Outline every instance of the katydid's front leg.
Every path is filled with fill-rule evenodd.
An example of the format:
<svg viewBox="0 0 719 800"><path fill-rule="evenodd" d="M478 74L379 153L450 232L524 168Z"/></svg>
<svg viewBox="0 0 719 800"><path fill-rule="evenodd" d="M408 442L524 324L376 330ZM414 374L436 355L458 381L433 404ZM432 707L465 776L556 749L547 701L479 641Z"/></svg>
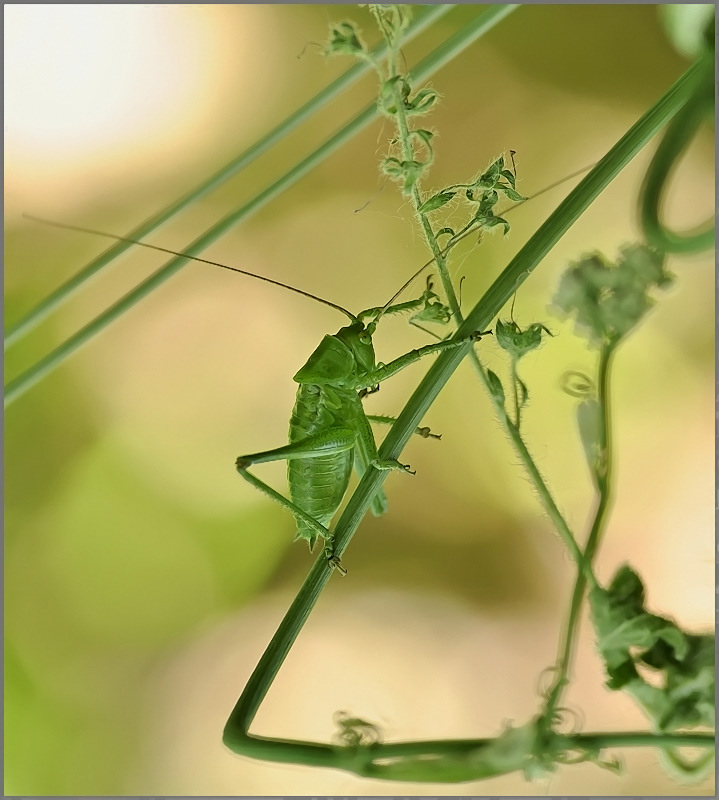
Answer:
<svg viewBox="0 0 719 800"><path fill-rule="evenodd" d="M475 342L485 335L491 335L493 331L477 332L472 333L469 337L451 341L442 341L416 349L396 359L388 364L379 366L365 375L362 383L355 388L359 389L379 384L425 356L438 352L462 346L466 346L468 342Z"/></svg>
<svg viewBox="0 0 719 800"><path fill-rule="evenodd" d="M303 520L317 535L325 540L325 553L331 566L346 575L346 571L342 566L339 558L335 556L332 547L333 534L323 525L294 503L282 495L263 481L250 473L247 469L254 464L283 460L314 458L350 450L356 445L357 433L349 428L330 428L322 432L279 448L238 457L236 461L236 467L239 474L253 486L290 511L295 517Z"/></svg>

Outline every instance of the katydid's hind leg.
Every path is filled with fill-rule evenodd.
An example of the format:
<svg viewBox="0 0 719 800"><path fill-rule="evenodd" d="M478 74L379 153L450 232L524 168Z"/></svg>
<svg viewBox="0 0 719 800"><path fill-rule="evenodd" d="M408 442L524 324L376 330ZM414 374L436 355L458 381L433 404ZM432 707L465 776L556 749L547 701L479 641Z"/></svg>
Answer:
<svg viewBox="0 0 719 800"><path fill-rule="evenodd" d="M377 456L377 448L372 430L364 413L360 402L356 419L358 432L354 456L354 467L360 479L364 476L369 466ZM374 516L380 516L386 513L388 507L387 498L384 490L380 488L372 499L370 508Z"/></svg>
<svg viewBox="0 0 719 800"><path fill-rule="evenodd" d="M348 428L330 428L322 432L274 449L237 457L236 466L238 470L246 469L255 464L284 460L313 458L348 451L354 447L356 438L356 432Z"/></svg>
<svg viewBox="0 0 719 800"><path fill-rule="evenodd" d="M335 569L344 577L348 571L343 567L340 558L335 555L333 545L334 536L327 528L302 509L261 480L250 473L246 468L239 466L239 458L237 469L240 475L252 485L292 513L297 521L301 520L306 528L310 528L310 535L306 538L311 552L319 536L325 541L324 554L331 568Z"/></svg>
<svg viewBox="0 0 719 800"><path fill-rule="evenodd" d="M331 541L333 537L330 531L323 525L291 501L282 495L263 481L250 473L247 468L240 465L240 459L238 459L237 470L242 477L257 489L265 494L292 513L296 519L300 520L312 531L307 539L311 551L319 535L326 541Z"/></svg>
<svg viewBox="0 0 719 800"><path fill-rule="evenodd" d="M343 574L347 574L332 549L333 534L321 523L298 506L248 471L253 464L301 458L312 458L350 450L355 446L356 432L349 429L339 428L332 428L320 433L275 449L238 457L236 461L236 468L240 475L256 488L290 511L309 533L301 538L307 539L311 551L318 537L322 538L326 541L325 553L331 566Z"/></svg>

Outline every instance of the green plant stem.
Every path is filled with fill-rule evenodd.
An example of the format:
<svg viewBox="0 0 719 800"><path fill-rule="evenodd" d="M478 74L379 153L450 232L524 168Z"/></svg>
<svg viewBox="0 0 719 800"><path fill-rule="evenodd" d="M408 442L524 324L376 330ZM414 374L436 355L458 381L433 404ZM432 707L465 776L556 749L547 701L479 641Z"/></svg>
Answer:
<svg viewBox="0 0 719 800"><path fill-rule="evenodd" d="M175 257L147 279L26 371L6 385L4 403L6 408L106 327L180 270L188 262L187 258ZM189 255L196 255L234 227L238 222L245 220L287 189L338 148L374 120L377 114L377 106L373 103L312 153L246 204L227 215L183 250ZM418 64L413 74L421 81L440 69L514 10L514 6L495 5L488 8L440 45Z"/></svg>
<svg viewBox="0 0 719 800"><path fill-rule="evenodd" d="M512 360L511 375L515 414L514 422L510 419L503 404L492 398L502 424L517 452L521 458L547 512L554 523L560 536L581 570L586 569L586 562L573 534L561 514L550 492L520 435L521 410L518 394L517 362ZM441 248L427 215L419 211L422 203L418 180L412 187L410 192L415 212L433 256L451 311L458 325L464 321L445 257L453 245L470 233L474 225L471 221L465 230L454 237L447 247ZM407 118L399 91L395 83L394 89L395 117L404 160L415 158ZM492 397L486 372L476 352L472 350L469 356L490 397ZM389 48L390 60L395 48Z"/></svg>
<svg viewBox="0 0 719 800"><path fill-rule="evenodd" d="M531 767L535 753L518 753L506 759L490 755L497 739L477 739L437 740L373 744L350 747L248 736L240 751L246 756L267 761L339 769L365 777L394 781L459 783L486 779ZM710 748L714 746L714 735L710 733L657 734L642 732L603 732L571 735L553 734L547 745L551 754L596 753L606 748L647 747L655 748L692 747Z"/></svg>
<svg viewBox="0 0 719 800"><path fill-rule="evenodd" d="M571 530L562 515L520 433L518 425L510 419L505 407L491 392L487 372L473 350L470 357L477 372L484 385L493 404L498 417L513 446L520 458L539 496L540 501L578 569L583 571L592 586L596 583L595 579L585 559L584 555Z"/></svg>
<svg viewBox="0 0 719 800"><path fill-rule="evenodd" d="M438 270L451 311L456 318L459 313L459 305L456 298L446 264L445 256L449 251L449 247L442 249L437 240L427 215L419 211L422 203L418 179L411 188L410 193L415 213L418 219ZM396 111L394 116L404 160L409 161L414 160L414 151L406 111L397 83L392 86ZM389 46L389 78L394 77L395 73L396 52L394 47ZM453 237L457 242L460 237Z"/></svg>
<svg viewBox="0 0 719 800"><path fill-rule="evenodd" d="M511 364L511 373L510 377L512 382L513 398L515 413L514 425L518 433L519 431L521 422L520 413L521 415L518 391L518 385L517 362L513 357ZM477 363L479 361L477 357Z"/></svg>
<svg viewBox="0 0 719 800"><path fill-rule="evenodd" d="M493 398L494 405L504 428L521 458L547 512L555 524L560 536L581 570L585 569L586 562L573 534L559 511L548 487L542 478L520 434L521 412L518 389L517 361L512 359L511 374L515 417L512 422L504 406ZM441 248L429 220L428 215L419 211L423 201L417 180L410 190L413 206L440 276L448 303L457 324L461 324L464 320L447 265L446 257L451 247L472 231L466 229L455 236L447 247ZM408 161L415 158L407 117L400 93L395 82L393 93L396 110L395 117L403 158ZM476 352L472 350L469 356L490 397L492 397L486 372ZM388 58L392 71L394 65L395 48L390 47ZM456 184L454 188L468 185L470 184ZM466 228L473 228L473 221ZM395 75L390 71L389 79Z"/></svg>
<svg viewBox="0 0 719 800"><path fill-rule="evenodd" d="M456 337L465 337L475 330L484 330L555 244L614 178L683 105L695 77L697 67L691 67L668 91L617 143L568 196L512 260L469 314L457 331ZM343 753L342 748L255 737L247 733L257 710L331 574L331 568L323 555L315 563L248 682L229 718L224 731L224 742L234 751L259 758L306 763L305 758L325 759L324 765L348 769L341 754L330 760L329 751ZM404 408L379 449L380 459L398 458L404 446L436 397L469 350L468 346L448 350L438 356ZM334 552L339 557L343 554L386 476L384 471L369 469L360 481L335 527ZM423 776L402 779L431 780L432 762L417 765ZM437 743L420 743L426 756L431 756ZM709 743L714 737L708 734L702 739L693 738L691 742ZM658 739L642 734L643 740L657 743ZM629 735L622 734L624 747L630 744ZM449 744L451 751L461 746ZM690 739L682 738L682 743L690 743ZM372 745L385 748L391 745ZM453 780L443 775L442 780Z"/></svg>
<svg viewBox="0 0 719 800"><path fill-rule="evenodd" d="M713 218L695 230L687 233L679 234L664 226L659 219L661 201L671 173L702 123L708 116L714 104L714 59L707 54L702 57L699 64L702 73L691 97L668 126L647 171L640 201L642 224L648 243L662 252L691 253L713 248L715 239Z"/></svg>
<svg viewBox="0 0 719 800"><path fill-rule="evenodd" d="M601 422L599 434L599 446L601 462L601 469L593 472L598 493L597 507L584 551L583 562L586 566L586 571L578 570L572 595L568 618L565 628L564 641L561 649L556 679L547 695L542 716L547 726L551 726L554 712L558 707L564 690L569 682L568 675L573 656L576 635L578 631L581 609L587 584L587 574L591 574L592 566L611 501L613 449L612 450L609 376L612 358L615 348L614 343L607 343L600 350L597 391L597 398L601 412Z"/></svg>
<svg viewBox="0 0 719 800"><path fill-rule="evenodd" d="M277 126L203 182L164 209L148 218L125 236L131 239L142 239L177 214L245 169L261 155L284 138L365 75L372 68L368 62L356 64L305 104L287 117ZM5 334L4 345L6 349L32 331L50 314L68 300L89 280L131 246L128 242L117 242L48 296L17 322L8 328ZM450 4L431 6L415 20L405 33L403 44L409 42L454 7ZM387 47L385 42L381 42L371 52L373 58L380 59L385 55Z"/></svg>

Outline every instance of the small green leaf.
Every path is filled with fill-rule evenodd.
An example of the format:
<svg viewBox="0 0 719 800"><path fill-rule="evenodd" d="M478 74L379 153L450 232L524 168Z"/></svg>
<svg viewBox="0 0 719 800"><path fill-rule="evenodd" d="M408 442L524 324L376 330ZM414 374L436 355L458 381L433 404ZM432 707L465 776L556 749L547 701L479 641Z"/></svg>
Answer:
<svg viewBox="0 0 719 800"><path fill-rule="evenodd" d="M412 160L406 161L400 161L396 158L392 157L386 157L382 164L382 170L390 177L403 183L403 191L408 192L420 177L426 165L421 162Z"/></svg>
<svg viewBox="0 0 719 800"><path fill-rule="evenodd" d="M542 323L533 323L523 332L515 321L504 322L498 319L495 329L495 335L498 343L510 356L514 360L518 360L531 351L539 347L544 332L551 336L551 332Z"/></svg>
<svg viewBox="0 0 719 800"><path fill-rule="evenodd" d="M434 150L431 143L434 136L434 132L424 129L415 129L410 131L410 136L413 137L418 138L426 149L428 154L427 163L431 163L434 158Z"/></svg>
<svg viewBox="0 0 719 800"><path fill-rule="evenodd" d="M424 308L412 316L411 320L415 322L426 322L442 324L447 324L451 317L451 313L448 307L443 304L439 301L427 303Z"/></svg>
<svg viewBox="0 0 719 800"><path fill-rule="evenodd" d="M411 321L418 322L426 322L443 324L447 324L451 318L451 312L449 308L440 301L439 297L432 289L431 277L427 282L427 287L421 299L424 305L422 309L411 317Z"/></svg>
<svg viewBox="0 0 719 800"><path fill-rule="evenodd" d="M495 185L503 167L504 167L504 158L500 157L488 167L488 168L479 178L476 185L482 188L491 188Z"/></svg>
<svg viewBox="0 0 719 800"><path fill-rule="evenodd" d="M335 738L340 745L352 748L377 744L382 741L382 734L380 728L374 724L360 718L351 717L345 711L338 711L334 716L334 721L338 728Z"/></svg>
<svg viewBox="0 0 719 800"><path fill-rule="evenodd" d="M443 227L435 233L435 238L439 238L442 235L448 235L453 239L456 235L454 229L450 227Z"/></svg>
<svg viewBox="0 0 719 800"><path fill-rule="evenodd" d="M411 22L412 14L412 6L407 4L369 4L369 9L376 19L378 26L385 36L389 44L393 44L399 41L403 33Z"/></svg>
<svg viewBox="0 0 719 800"><path fill-rule="evenodd" d="M607 671L609 689L624 689L639 702L658 730L671 731L686 728L714 725L715 661L714 635L697 635L684 632L673 620L652 614L644 609L644 587L638 575L625 564L617 572L608 589L597 587L590 592L590 602L597 643ZM637 669L637 665L656 671L658 679L648 682Z"/></svg>
<svg viewBox="0 0 719 800"><path fill-rule="evenodd" d="M504 187L503 191L507 198L515 202L521 202L526 200L527 198L522 195L518 192L512 188Z"/></svg>
<svg viewBox="0 0 719 800"><path fill-rule="evenodd" d="M588 398L579 403L577 410L577 419L581 439L588 465L595 479L600 479L606 474L606 453L603 436L603 421L602 408L599 402L593 398Z"/></svg>
<svg viewBox="0 0 719 800"><path fill-rule="evenodd" d="M428 147L431 141L434 137L435 133L429 130L425 129L415 129L411 131L411 135L419 137Z"/></svg>
<svg viewBox="0 0 719 800"><path fill-rule="evenodd" d="M520 408L525 407L528 401L529 392L527 387L525 383L516 375L516 382L519 389L520 390L519 403Z"/></svg>
<svg viewBox="0 0 719 800"><path fill-rule="evenodd" d="M489 389L492 396L498 403L504 406L505 400L505 395L502 383L499 377L493 371L488 369L487 372L487 376L489 385Z"/></svg>
<svg viewBox="0 0 719 800"><path fill-rule="evenodd" d="M417 115L427 113L437 99L437 93L431 89L426 88L419 91L412 100L405 102L405 109L408 115Z"/></svg>
<svg viewBox="0 0 719 800"><path fill-rule="evenodd" d="M616 343L636 326L654 303L648 292L654 287L663 288L671 283L672 277L663 269L663 256L643 245L629 245L622 248L616 266L608 265L599 254L593 254L572 265L563 275L553 302L557 309L567 315L575 315L578 332L587 337L592 345L599 346L605 343Z"/></svg>
<svg viewBox="0 0 719 800"><path fill-rule="evenodd" d="M380 88L378 99L378 104L379 110L386 114L393 115L397 114L397 100L396 93L399 92L399 99L402 105L406 107L406 103L411 91L410 85L404 77L399 75L395 75L384 82Z"/></svg>
<svg viewBox="0 0 719 800"><path fill-rule="evenodd" d="M427 213L436 210L452 200L456 193L453 191L446 191L446 190L436 194L424 201L418 209L418 213Z"/></svg>
<svg viewBox="0 0 719 800"><path fill-rule="evenodd" d="M410 100L411 86L406 77L399 75L395 75L383 83L380 89L378 100L378 105L381 111L390 115L396 115L398 108L398 100L408 116L423 114L427 112L437 99L437 94L433 89L427 88L422 89Z"/></svg>
<svg viewBox="0 0 719 800"><path fill-rule="evenodd" d="M498 193L493 189L482 191L478 201L480 213L491 213L498 200Z"/></svg>
<svg viewBox="0 0 719 800"><path fill-rule="evenodd" d="M360 37L359 31L351 21L344 21L334 24L330 29L330 38L327 47L327 53L331 55L341 54L346 55L366 55L367 51L365 46Z"/></svg>
<svg viewBox="0 0 719 800"><path fill-rule="evenodd" d="M480 210L478 216L484 215L488 217L488 228L499 223L489 223L489 212L498 201L499 193L503 194L510 200L514 202L520 202L527 199L515 189L516 177L512 171L506 168L505 158L502 156L491 164L467 189L467 199L471 202L478 202ZM505 234L509 227L505 220L501 222L506 226Z"/></svg>
<svg viewBox="0 0 719 800"><path fill-rule="evenodd" d="M386 175L394 178L398 176L401 176L402 172L401 162L395 157L386 157L382 163L382 168Z"/></svg>
<svg viewBox="0 0 719 800"><path fill-rule="evenodd" d="M510 229L509 223L504 218L492 215L484 218L484 219L477 217L478 221L481 220L482 227L490 231L494 227L501 225L504 227L504 235L507 235Z"/></svg>

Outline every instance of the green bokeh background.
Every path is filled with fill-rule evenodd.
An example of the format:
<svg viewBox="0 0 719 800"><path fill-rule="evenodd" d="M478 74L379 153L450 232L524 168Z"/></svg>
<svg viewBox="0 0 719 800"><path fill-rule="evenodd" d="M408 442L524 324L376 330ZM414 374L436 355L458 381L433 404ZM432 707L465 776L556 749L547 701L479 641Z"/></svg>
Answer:
<svg viewBox="0 0 719 800"><path fill-rule="evenodd" d="M222 749L224 720L311 563L305 546L292 543L293 519L236 477L235 456L283 444L294 393L291 377L323 335L343 324L333 312L276 288L192 264L18 401L6 414L5 659L5 791L16 794L414 794L418 786L364 781L341 773L250 762ZM455 375L425 420L443 440L410 442L404 454L418 475L388 477L389 515L365 520L344 559L351 575L332 581L257 718L258 733L328 740L335 709L378 721L389 739L495 735L507 719L522 723L538 708L538 673L552 664L574 572L470 369L465 365ZM347 6L93 6L83 45L59 51L57 69L78 62L81 76L97 71L105 25L138 26L127 60L164 75L191 70L192 79L155 127L113 131L85 146L81 132L53 148L26 134L23 149L10 151L6 178L6 318L12 321L106 246L102 240L29 224L18 216L24 211L122 234L229 160L350 65L318 54L329 21L351 16L374 38L367 11ZM429 188L466 180L507 149L516 150L520 191L528 195L597 160L690 64L668 43L653 5L525 6L442 70L431 82L443 99L428 121L439 134ZM619 353L614 378L617 465L615 506L597 568L602 580L628 559L646 580L650 606L698 631L713 625L713 258L706 255L669 259L678 281ZM278 199L209 250L206 256L302 287L355 310L384 302L427 257L407 203L376 171L391 128L379 120ZM526 418L527 440L571 526L582 533L594 503L574 420L575 399L560 391L566 370L592 371L596 356L546 309L566 263L593 249L612 257L621 243L638 238L636 199L649 152L636 159L560 242L520 290L513 313L520 324L543 321L557 336L521 365L532 399ZM155 235L152 242L180 249L227 211L244 203L371 101L376 85L371 75L262 159ZM17 374L164 262L160 255L134 250L7 356L8 378ZM552 794L713 794L712 780L681 787L662 771L655 753L626 751L620 777L589 765L563 768L539 789ZM468 309L576 180L513 212L511 234L465 247L452 264ZM568 704L582 713L585 730L645 729L643 717L627 699L608 694L586 624ZM666 213L677 228L692 226L713 212L713 141L708 129L697 138L674 179ZM376 413L397 413L427 367L421 363L389 382L367 404ZM386 361L426 341L401 320L388 320L375 338L379 359ZM459 7L404 51L410 65L481 9ZM534 794L538 788L511 776L479 784L431 788L432 794ZM6 39L30 59L42 55L31 25L6 16ZM10 64L6 79L43 120L42 100L27 72ZM102 69L108 92L129 79L122 60ZM481 343L488 366L504 376L507 368L493 341ZM284 466L269 464L262 475L283 487ZM125 87L140 109L146 101L142 82ZM10 108L5 125L10 137L22 120ZM96 109L112 118L112 103Z"/></svg>

